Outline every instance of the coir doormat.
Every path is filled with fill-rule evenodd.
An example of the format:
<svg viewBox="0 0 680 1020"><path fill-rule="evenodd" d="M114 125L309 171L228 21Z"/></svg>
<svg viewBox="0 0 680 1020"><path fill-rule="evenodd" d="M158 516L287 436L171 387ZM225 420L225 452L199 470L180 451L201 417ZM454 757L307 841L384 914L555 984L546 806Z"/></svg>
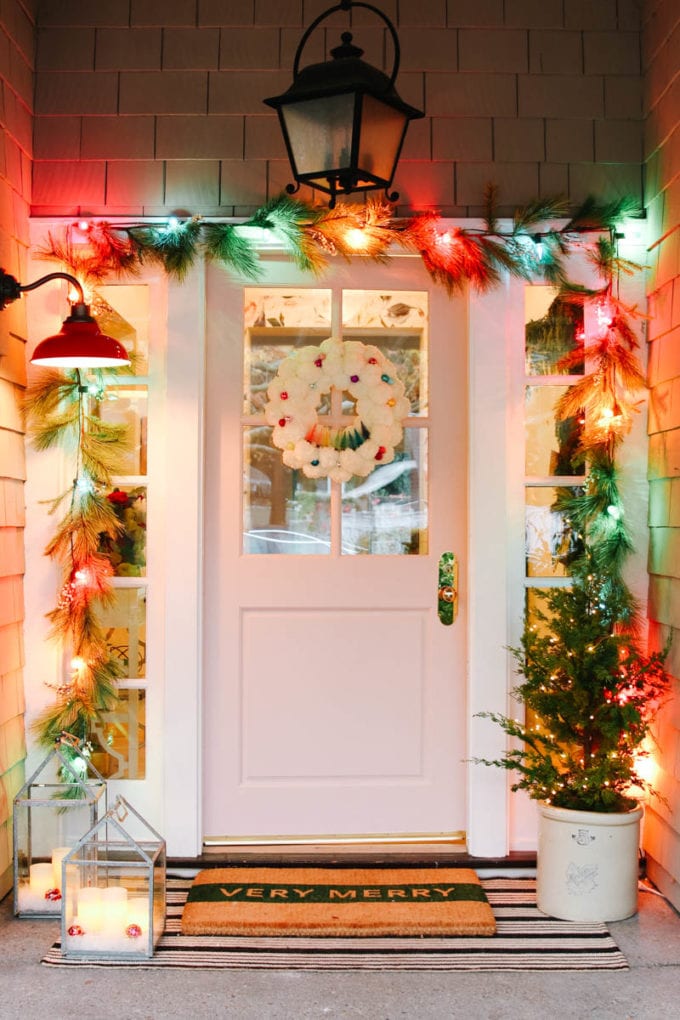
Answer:
<svg viewBox="0 0 680 1020"><path fill-rule="evenodd" d="M476 873L469 869L321 868L239 867L202 870L195 879L184 907L181 929L187 935L243 935L266 936L282 935L327 936L462 935L491 936L496 930L494 916Z"/></svg>

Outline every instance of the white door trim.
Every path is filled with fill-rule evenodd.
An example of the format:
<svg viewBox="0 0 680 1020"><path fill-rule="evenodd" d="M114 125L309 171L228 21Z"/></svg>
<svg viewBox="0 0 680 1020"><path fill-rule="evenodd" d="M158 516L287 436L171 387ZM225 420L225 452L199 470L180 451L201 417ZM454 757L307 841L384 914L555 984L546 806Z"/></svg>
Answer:
<svg viewBox="0 0 680 1020"><path fill-rule="evenodd" d="M514 547L511 488L513 481L508 422L510 414L510 373L515 360L512 348L522 342L524 318L522 284L507 278L487 295L470 294L469 301L469 497L469 589L468 737L469 757L500 758L507 742L501 728L475 715L483 711L507 713L510 665L507 647L511 608L518 603L521 585L513 598L508 586L515 573L509 562ZM507 772L470 763L468 771L468 850L473 856L504 856L509 850L509 797Z"/></svg>
<svg viewBox="0 0 680 1020"><path fill-rule="evenodd" d="M169 408L166 447L168 470L169 527L166 537L165 740L165 833L170 856L193 857L202 852L201 798L202 784L202 612L203 504L204 392L206 345L204 268L198 263L181 283L169 285L167 377ZM514 341L509 322L522 323L507 306L514 287L520 300L521 285L505 284L485 296L470 294L469 314L470 518L469 547L469 592L460 592L470 605L469 660L468 664L469 756L500 756L506 743L501 729L473 716L480 710L506 710L508 685L508 593L506 583L508 477L505 450L507 399L507 346ZM504 855L508 848L508 802L506 773L470 764L468 776L468 846L471 853L479 857Z"/></svg>
<svg viewBox="0 0 680 1020"><path fill-rule="evenodd" d="M205 266L198 259L181 284L171 283L168 294L167 378L168 407L165 440L167 472L166 490L165 577L165 660L166 666L163 741L164 770L165 836L169 855L193 857L201 853L202 748L203 526L206 325L205 320Z"/></svg>

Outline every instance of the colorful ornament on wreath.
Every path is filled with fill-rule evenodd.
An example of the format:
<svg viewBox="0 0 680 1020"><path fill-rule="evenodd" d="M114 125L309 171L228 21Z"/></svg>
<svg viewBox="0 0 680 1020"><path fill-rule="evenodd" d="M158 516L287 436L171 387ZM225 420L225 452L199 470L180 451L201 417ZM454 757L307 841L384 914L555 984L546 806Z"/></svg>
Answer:
<svg viewBox="0 0 680 1020"><path fill-rule="evenodd" d="M398 378L395 366L377 347L358 341L346 341L330 337L317 346L308 346L294 350L280 365L276 376L268 388L268 401L264 410L267 423L273 427L272 443L283 452L283 461L289 468L300 469L309 478L327 477L343 483L353 476L366 477L377 467L393 461L395 447L403 437L402 423L411 409L404 385ZM317 412L323 398L334 387L349 394L355 400L355 417L349 425L338 427L324 424Z"/></svg>

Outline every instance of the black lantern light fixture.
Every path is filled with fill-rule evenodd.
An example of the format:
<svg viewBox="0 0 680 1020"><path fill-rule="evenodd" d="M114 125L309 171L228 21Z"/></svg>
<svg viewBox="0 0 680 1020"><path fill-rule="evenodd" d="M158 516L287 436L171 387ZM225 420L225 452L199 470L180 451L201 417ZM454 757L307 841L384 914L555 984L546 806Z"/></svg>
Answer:
<svg viewBox="0 0 680 1020"><path fill-rule="evenodd" d="M303 183L330 195L329 207L333 208L338 194L384 189L390 202L398 200L398 193L389 193L409 121L423 117L424 113L404 102L394 88L400 61L399 41L393 23L371 3L342 1L317 17L302 36L295 55L292 86L282 95L263 100L277 111L296 185L287 186L288 193L294 194ZM342 44L331 51L333 59L299 69L301 55L308 38L321 21L337 11L349 12L354 8L364 8L376 13L385 23L393 40L394 62L390 77L362 60L363 50L353 44L351 32L342 33Z"/></svg>
<svg viewBox="0 0 680 1020"><path fill-rule="evenodd" d="M87 368L120 367L130 364L130 359L124 346L117 340L101 332L96 321L89 313L89 306L85 303L83 289L76 277L63 272L53 272L28 285L22 285L11 275L0 269L0 310L19 298L21 294L35 289L52 280L59 279L68 281L76 290L79 299L71 305L71 313L63 323L59 333L44 339L36 347L31 360L32 364L49 367L64 368Z"/></svg>

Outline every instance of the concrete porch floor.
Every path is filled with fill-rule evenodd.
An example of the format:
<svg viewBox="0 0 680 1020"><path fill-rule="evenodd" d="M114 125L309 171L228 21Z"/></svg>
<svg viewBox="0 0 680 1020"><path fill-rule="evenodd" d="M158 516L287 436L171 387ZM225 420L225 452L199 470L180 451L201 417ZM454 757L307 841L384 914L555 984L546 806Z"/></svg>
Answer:
<svg viewBox="0 0 680 1020"><path fill-rule="evenodd" d="M59 934L55 921L13 918L11 894L0 903L0 1019L5 1020L138 1020L237 1018L241 1020L302 1020L306 1018L368 1018L372 1020L459 1018L466 1020L544 1020L551 1017L557 1020L676 1020L680 1015L680 917L665 899L651 891L640 892L637 916L608 926L630 965L629 972L582 973L380 973L268 971L197 971L125 969L60 969L41 966L40 958Z"/></svg>

